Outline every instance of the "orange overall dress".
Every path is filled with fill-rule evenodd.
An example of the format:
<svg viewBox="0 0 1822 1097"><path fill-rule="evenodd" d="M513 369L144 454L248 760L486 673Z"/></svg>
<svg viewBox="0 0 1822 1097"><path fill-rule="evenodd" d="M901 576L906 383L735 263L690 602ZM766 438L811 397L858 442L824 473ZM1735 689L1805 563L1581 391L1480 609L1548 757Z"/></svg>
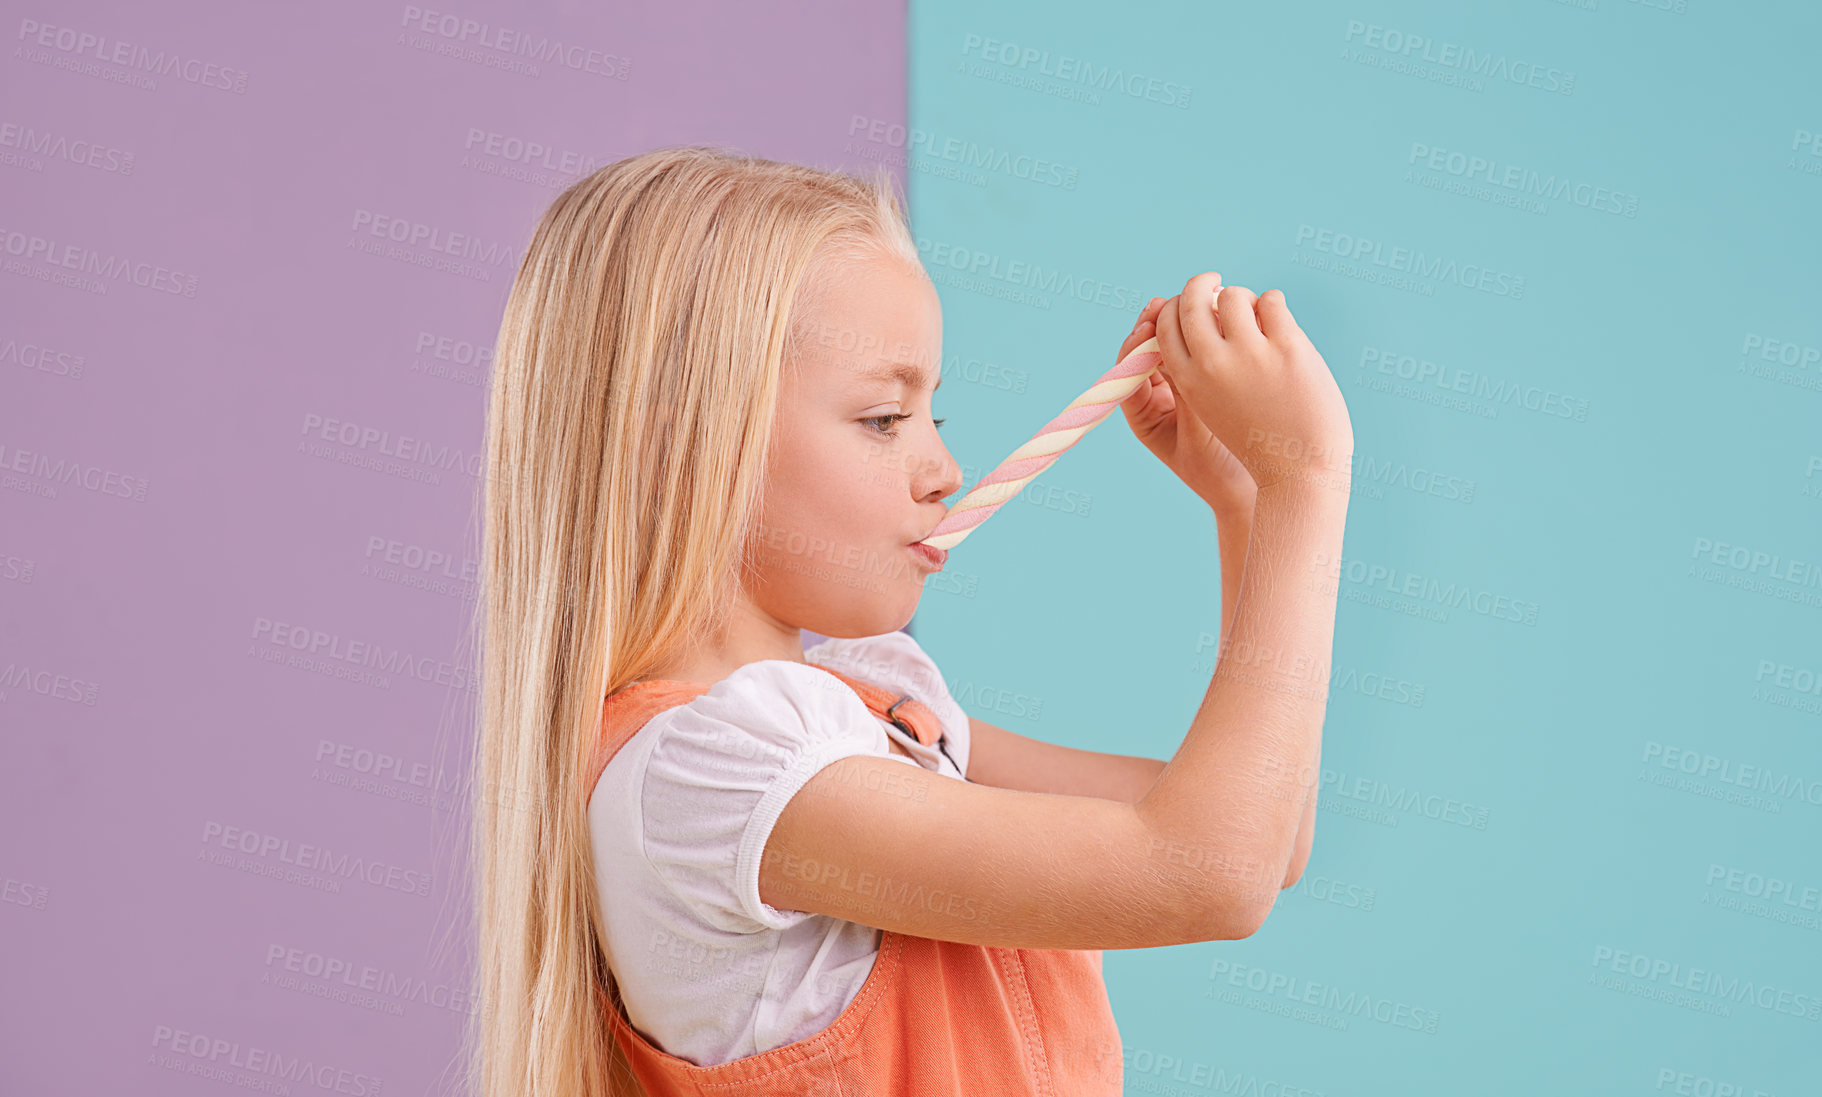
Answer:
<svg viewBox="0 0 1822 1097"><path fill-rule="evenodd" d="M876 962L856 996L827 1028L793 1043L719 1064L699 1066L665 1052L636 1031L623 1011L612 975L596 990L611 1029L617 1073L630 1069L649 1097L793 1095L816 1097L949 1097L955 1095L1098 1097L1123 1093L1122 1045L1102 976L1102 951L1001 948L944 941L883 930ZM710 688L702 683L650 679L635 683L606 698L594 757L591 788L618 750L657 713L692 700ZM939 719L929 707L874 684L819 665L855 690L871 712L930 746L943 738Z"/></svg>

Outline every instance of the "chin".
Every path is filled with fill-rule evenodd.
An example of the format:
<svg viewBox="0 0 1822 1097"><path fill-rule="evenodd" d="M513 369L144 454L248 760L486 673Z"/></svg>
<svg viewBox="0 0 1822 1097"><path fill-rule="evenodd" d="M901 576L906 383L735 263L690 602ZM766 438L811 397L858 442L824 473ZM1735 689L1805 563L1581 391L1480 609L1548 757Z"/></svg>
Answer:
<svg viewBox="0 0 1822 1097"><path fill-rule="evenodd" d="M819 624L807 624L800 627L831 638L854 638L878 635L900 630L911 621L921 598L921 591L897 606L883 604L867 607L849 606L847 613L831 614Z"/></svg>

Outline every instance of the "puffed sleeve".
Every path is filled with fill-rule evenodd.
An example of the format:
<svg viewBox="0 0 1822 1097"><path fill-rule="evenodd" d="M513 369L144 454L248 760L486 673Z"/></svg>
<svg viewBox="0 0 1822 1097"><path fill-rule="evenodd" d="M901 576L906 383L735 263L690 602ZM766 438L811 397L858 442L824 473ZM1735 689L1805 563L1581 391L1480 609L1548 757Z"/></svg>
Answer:
<svg viewBox="0 0 1822 1097"><path fill-rule="evenodd" d="M706 920L728 933L787 928L813 915L773 908L759 898L758 877L764 846L786 803L817 771L842 758L865 753L914 764L893 754L883 726L853 691L824 670L784 660L762 660L744 665L689 702L653 717L662 723L644 771L640 795L646 857L660 880Z"/></svg>
<svg viewBox="0 0 1822 1097"><path fill-rule="evenodd" d="M964 776L967 771L971 742L971 729L967 715L951 693L936 662L911 635L899 630L871 636L827 639L806 650L807 660L909 695L930 708L942 723L948 753Z"/></svg>

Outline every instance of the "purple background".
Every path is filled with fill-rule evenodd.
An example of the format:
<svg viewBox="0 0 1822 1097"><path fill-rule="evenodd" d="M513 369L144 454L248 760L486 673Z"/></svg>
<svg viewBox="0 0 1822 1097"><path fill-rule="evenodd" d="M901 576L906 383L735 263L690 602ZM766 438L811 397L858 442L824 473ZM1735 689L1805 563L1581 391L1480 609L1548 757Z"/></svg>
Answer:
<svg viewBox="0 0 1822 1097"><path fill-rule="evenodd" d="M868 168L841 155L851 116L905 118L904 6L825 4L469 4L452 12L481 25L464 46L411 17L427 7L338 3L265 11L201 5L39 5L12 20L0 104L0 721L0 1089L10 1094L230 1092L271 1053L344 1072L341 1093L451 1090L466 979L466 895L459 877L466 735L474 698L465 681L486 360L517 260L537 216L561 187L600 164L659 145L709 143L825 167ZM420 671L369 682L334 675L356 643L412 659ZM513 72L501 32L572 44L577 62ZM370 867L366 874L319 867L288 879L309 845ZM421 229L440 245L393 245L368 230L386 217ZM290 637L319 636L331 646L315 667L291 665ZM332 420L369 433L367 442L323 441ZM242 831L282 845L249 855L229 838Z"/></svg>

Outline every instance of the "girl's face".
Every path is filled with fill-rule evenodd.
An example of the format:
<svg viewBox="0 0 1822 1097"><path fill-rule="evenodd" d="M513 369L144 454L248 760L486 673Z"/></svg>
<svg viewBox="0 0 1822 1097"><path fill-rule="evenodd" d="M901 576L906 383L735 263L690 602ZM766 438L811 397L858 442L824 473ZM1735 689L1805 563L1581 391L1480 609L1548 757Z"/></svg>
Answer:
<svg viewBox="0 0 1822 1097"><path fill-rule="evenodd" d="M761 505L760 526L748 555L756 580L749 594L757 608L781 623L834 637L867 636L900 629L911 619L926 580L937 568L912 549L948 512L943 500L961 487L961 471L944 444L931 415L934 393L941 380L941 318L939 297L924 275L891 258L838 260L819 300L809 304L795 357L785 362L769 469L771 488Z"/></svg>

